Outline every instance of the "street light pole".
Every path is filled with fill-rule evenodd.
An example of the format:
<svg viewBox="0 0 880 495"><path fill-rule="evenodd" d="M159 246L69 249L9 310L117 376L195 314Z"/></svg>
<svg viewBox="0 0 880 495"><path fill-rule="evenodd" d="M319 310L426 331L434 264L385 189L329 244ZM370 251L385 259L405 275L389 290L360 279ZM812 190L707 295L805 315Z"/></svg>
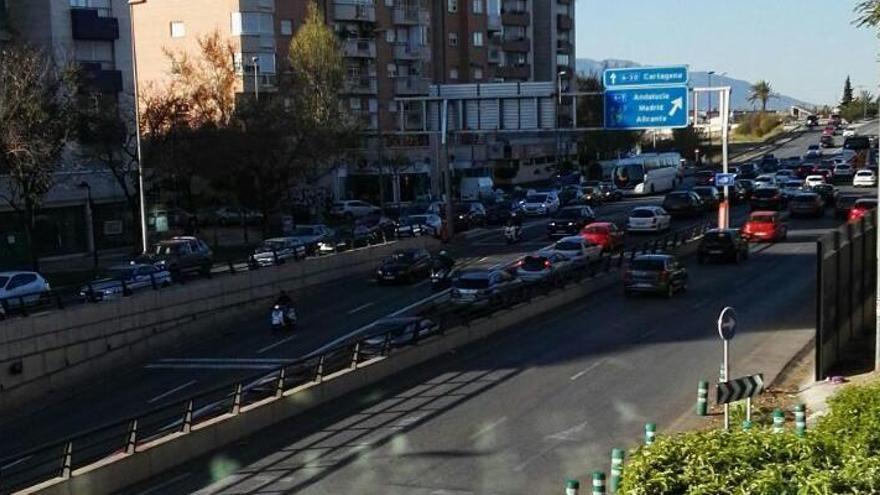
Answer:
<svg viewBox="0 0 880 495"><path fill-rule="evenodd" d="M148 245L144 184L144 174L141 135L140 122L139 97L139 89L135 40L134 21L134 13L133 6L136 4L145 3L147 0L129 0L131 50L133 81L135 118L136 142L136 148L138 167L138 188L141 240L141 250L142 254L146 254Z"/></svg>
<svg viewBox="0 0 880 495"><path fill-rule="evenodd" d="M251 59L254 69L254 91L255 101L259 102L259 59L257 56L253 56Z"/></svg>
<svg viewBox="0 0 880 495"><path fill-rule="evenodd" d="M96 239L94 224L94 205L92 197L90 184L82 180L78 186L78 187L87 191L88 225L87 225L90 236L92 254L93 256L93 268L98 269L98 249Z"/></svg>
<svg viewBox="0 0 880 495"><path fill-rule="evenodd" d="M560 147L561 143L560 134L560 117L559 113L562 103L562 78L567 75L567 70L562 70L557 73L556 81L557 80L556 119L556 128L555 132L556 136L555 155L557 172L560 172Z"/></svg>

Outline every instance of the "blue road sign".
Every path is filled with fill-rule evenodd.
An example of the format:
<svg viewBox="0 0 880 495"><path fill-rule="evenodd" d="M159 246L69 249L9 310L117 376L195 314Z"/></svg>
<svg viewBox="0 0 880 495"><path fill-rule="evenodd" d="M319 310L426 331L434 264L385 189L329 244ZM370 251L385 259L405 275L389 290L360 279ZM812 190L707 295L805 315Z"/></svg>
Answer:
<svg viewBox="0 0 880 495"><path fill-rule="evenodd" d="M665 67L643 67L612 69L606 69L603 73L603 83L606 89L611 89L621 87L631 87L685 85L689 82L689 72L687 66L669 66Z"/></svg>
<svg viewBox="0 0 880 495"><path fill-rule="evenodd" d="M604 96L604 116L605 128L618 130L686 127L688 123L688 89L685 85L671 87L650 87L606 90Z"/></svg>
<svg viewBox="0 0 880 495"><path fill-rule="evenodd" d="M735 174L727 173L715 173L715 185L719 187L727 186L731 187L735 185Z"/></svg>

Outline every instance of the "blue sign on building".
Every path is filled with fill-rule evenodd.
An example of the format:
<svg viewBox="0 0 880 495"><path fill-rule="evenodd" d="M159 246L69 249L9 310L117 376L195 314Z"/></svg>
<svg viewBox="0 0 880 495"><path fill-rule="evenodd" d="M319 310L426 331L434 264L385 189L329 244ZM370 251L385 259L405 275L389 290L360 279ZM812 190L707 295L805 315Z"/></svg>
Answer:
<svg viewBox="0 0 880 495"><path fill-rule="evenodd" d="M650 87L606 90L604 96L604 116L605 128L614 130L639 129L668 128L686 127L688 123L688 88L684 86L673 86L671 87Z"/></svg>
<svg viewBox="0 0 880 495"><path fill-rule="evenodd" d="M621 87L629 87L685 85L689 82L689 72L687 66L669 66L665 67L643 67L612 69L606 69L603 73L603 83L606 89L611 89Z"/></svg>
<svg viewBox="0 0 880 495"><path fill-rule="evenodd" d="M715 173L715 185L719 187L731 187L735 185L735 174L727 173Z"/></svg>

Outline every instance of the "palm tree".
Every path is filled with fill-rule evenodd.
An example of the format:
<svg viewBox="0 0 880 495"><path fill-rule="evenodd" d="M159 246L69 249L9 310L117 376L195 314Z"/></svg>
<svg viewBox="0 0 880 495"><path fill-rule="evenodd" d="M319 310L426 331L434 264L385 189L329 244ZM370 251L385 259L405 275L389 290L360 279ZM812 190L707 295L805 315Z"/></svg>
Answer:
<svg viewBox="0 0 880 495"><path fill-rule="evenodd" d="M772 91L770 83L764 80L761 80L751 85L750 89L750 93L747 99L750 103L761 102L762 112L766 112L767 103L769 99L777 97Z"/></svg>
<svg viewBox="0 0 880 495"><path fill-rule="evenodd" d="M858 17L852 22L859 27L875 27L880 25L880 0L863 0L858 3L854 9L857 16Z"/></svg>

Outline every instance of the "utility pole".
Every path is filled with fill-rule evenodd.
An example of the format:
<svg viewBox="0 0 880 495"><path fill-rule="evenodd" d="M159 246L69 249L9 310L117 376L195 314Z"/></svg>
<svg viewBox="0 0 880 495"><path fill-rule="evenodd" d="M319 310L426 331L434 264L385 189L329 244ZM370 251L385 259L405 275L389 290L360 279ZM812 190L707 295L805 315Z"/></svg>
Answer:
<svg viewBox="0 0 880 495"><path fill-rule="evenodd" d="M254 69L254 91L255 101L259 102L259 59L257 56L253 56L251 59Z"/></svg>
<svg viewBox="0 0 880 495"><path fill-rule="evenodd" d="M148 247L148 236L145 201L144 172L140 123L139 94L139 89L134 27L134 5L138 3L143 3L147 0L129 0L129 11L130 15L129 20L130 26L131 50L133 81L136 141L136 147L138 167L138 187L141 240L141 250L142 254L146 254Z"/></svg>

